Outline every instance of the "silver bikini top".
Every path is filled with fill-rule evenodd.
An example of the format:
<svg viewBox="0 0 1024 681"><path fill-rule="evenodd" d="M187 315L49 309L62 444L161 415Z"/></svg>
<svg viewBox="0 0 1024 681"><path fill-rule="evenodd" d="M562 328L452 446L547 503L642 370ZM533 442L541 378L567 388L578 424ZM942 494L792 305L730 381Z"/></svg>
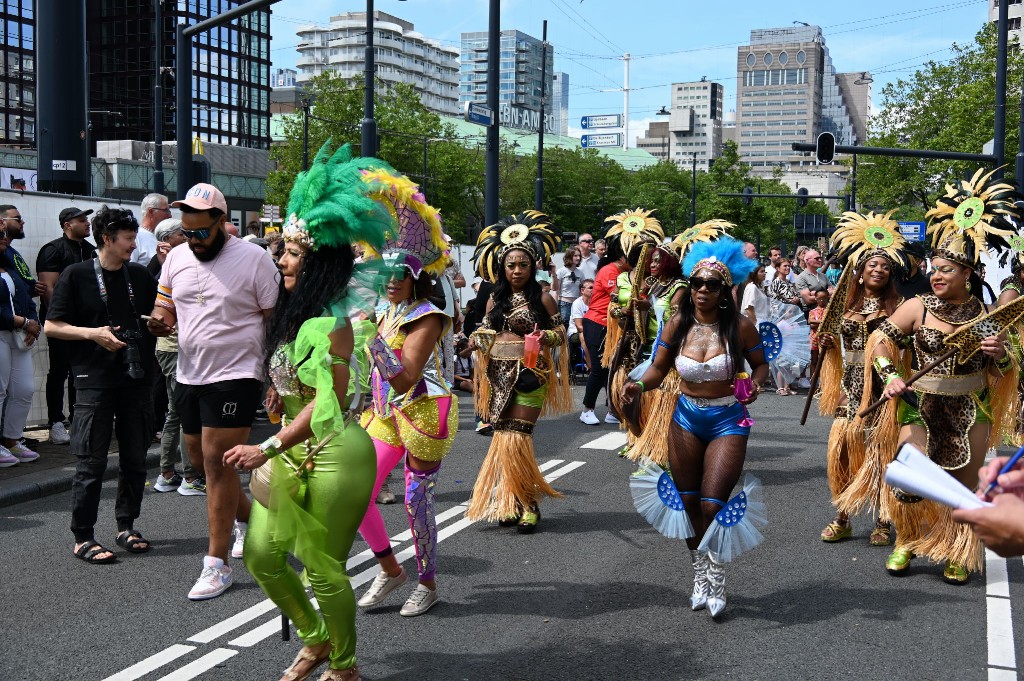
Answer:
<svg viewBox="0 0 1024 681"><path fill-rule="evenodd" d="M698 383L731 380L733 376L732 358L726 353L711 358L706 362L701 362L680 354L675 357L675 367L681 378L688 383Z"/></svg>

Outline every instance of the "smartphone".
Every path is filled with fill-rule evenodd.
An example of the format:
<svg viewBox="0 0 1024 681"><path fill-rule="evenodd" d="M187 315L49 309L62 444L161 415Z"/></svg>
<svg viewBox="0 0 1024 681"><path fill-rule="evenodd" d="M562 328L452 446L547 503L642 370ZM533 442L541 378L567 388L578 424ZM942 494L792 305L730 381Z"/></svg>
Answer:
<svg viewBox="0 0 1024 681"><path fill-rule="evenodd" d="M141 319L147 322L151 321L155 322L160 325L170 329L171 327L161 320L148 315L140 315Z"/></svg>

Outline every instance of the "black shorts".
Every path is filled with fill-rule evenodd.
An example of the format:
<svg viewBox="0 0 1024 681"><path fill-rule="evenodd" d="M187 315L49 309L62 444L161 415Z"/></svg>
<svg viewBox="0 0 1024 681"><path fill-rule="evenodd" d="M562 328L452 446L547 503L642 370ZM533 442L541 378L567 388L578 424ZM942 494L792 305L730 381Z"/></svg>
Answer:
<svg viewBox="0 0 1024 681"><path fill-rule="evenodd" d="M263 383L255 379L234 379L203 385L190 385L178 382L175 394L175 405L183 432L192 435L200 434L203 428L250 428L263 395Z"/></svg>

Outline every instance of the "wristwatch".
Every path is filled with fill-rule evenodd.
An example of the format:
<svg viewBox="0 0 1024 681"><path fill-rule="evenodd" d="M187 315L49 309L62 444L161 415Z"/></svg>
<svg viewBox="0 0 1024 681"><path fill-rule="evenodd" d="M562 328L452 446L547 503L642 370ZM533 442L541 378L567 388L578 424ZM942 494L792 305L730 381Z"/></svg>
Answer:
<svg viewBox="0 0 1024 681"><path fill-rule="evenodd" d="M269 458L273 458L279 454L283 448L283 444L279 437L275 436L272 436L257 446L260 452Z"/></svg>

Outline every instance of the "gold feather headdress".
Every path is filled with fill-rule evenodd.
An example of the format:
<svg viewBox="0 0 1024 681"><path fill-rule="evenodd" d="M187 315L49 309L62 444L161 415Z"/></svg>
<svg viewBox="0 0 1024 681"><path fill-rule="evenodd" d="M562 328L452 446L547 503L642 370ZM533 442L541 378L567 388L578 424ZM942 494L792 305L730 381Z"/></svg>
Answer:
<svg viewBox="0 0 1024 681"><path fill-rule="evenodd" d="M1010 182L991 179L996 170L987 172L980 168L970 180L962 180L956 185L946 184L946 194L938 199L935 207L928 211L925 216L929 221L927 232L933 248L933 256L951 260L971 269L975 269L983 252L990 250L998 252L1011 248L1008 240L1018 232L1015 223L1021 221L1021 213L1015 202L1024 199Z"/></svg>
<svg viewBox="0 0 1024 681"><path fill-rule="evenodd" d="M515 249L523 250L530 254L534 261L546 261L558 248L561 239L554 230L549 216L539 211L527 210L518 214L504 217L497 223L488 227L481 232L472 258L479 276L493 283L497 281L497 275L503 259L508 252Z"/></svg>
<svg viewBox="0 0 1024 681"><path fill-rule="evenodd" d="M872 212L864 215L851 211L844 212L831 238L831 247L837 251L839 259L852 264L855 268L871 257L880 256L886 257L895 267L904 270L908 269L909 264L905 250L907 243L905 238L900 232L898 223L890 218L896 210L892 210L883 215Z"/></svg>
<svg viewBox="0 0 1024 681"><path fill-rule="evenodd" d="M735 225L725 220L713 219L693 226L683 231L670 242L662 247L668 249L682 262L690 248L697 242L711 242L727 234Z"/></svg>
<svg viewBox="0 0 1024 681"><path fill-rule="evenodd" d="M628 209L606 218L605 222L614 223L605 234L606 239L618 239L624 255L628 256L634 247L640 244L647 243L659 244L664 238L664 231L660 222L652 216L653 210L645 210L639 207L634 210Z"/></svg>

